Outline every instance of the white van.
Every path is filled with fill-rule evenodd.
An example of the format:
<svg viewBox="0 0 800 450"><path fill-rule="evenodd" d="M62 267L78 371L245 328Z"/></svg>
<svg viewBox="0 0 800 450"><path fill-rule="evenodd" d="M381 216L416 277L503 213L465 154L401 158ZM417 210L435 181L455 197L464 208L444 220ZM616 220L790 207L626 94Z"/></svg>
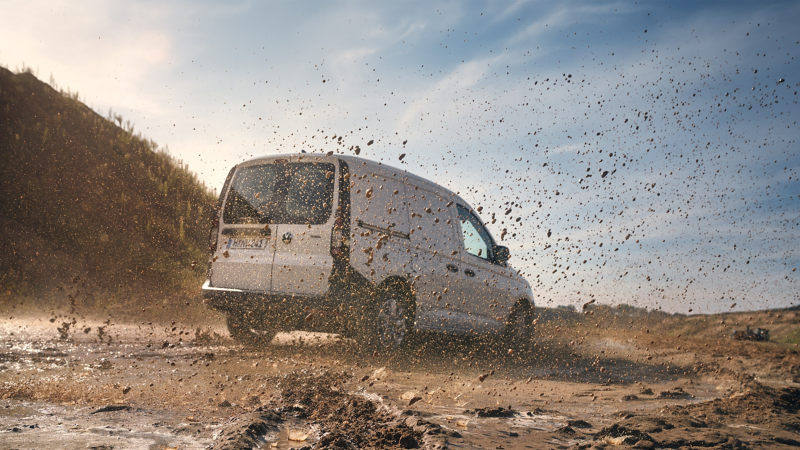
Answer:
<svg viewBox="0 0 800 450"><path fill-rule="evenodd" d="M300 154L256 158L233 167L226 179L210 234L212 256L202 294L207 306L226 312L230 333L238 342L269 342L277 331L297 329L336 332L356 339L369 348L398 349L408 342L414 331L436 331L454 334L502 334L512 347L529 345L533 328L534 301L529 283L508 265L509 248L498 245L473 209L458 195L434 183L392 167L352 156Z"/></svg>

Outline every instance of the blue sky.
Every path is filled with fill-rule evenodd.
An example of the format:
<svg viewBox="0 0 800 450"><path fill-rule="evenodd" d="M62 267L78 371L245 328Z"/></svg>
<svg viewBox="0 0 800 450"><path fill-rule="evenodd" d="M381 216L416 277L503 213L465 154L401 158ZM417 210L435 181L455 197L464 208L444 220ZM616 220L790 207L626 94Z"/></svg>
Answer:
<svg viewBox="0 0 800 450"><path fill-rule="evenodd" d="M86 103L105 116L110 107L184 162L217 190L230 166L252 156L306 150L351 153L350 146L360 145L362 156L394 165L443 184L499 219L489 229L512 249L512 262L534 284L538 304L626 303L684 313L774 308L800 304L798 237L800 233L800 157L797 92L800 81L800 4L791 2L217 2L0 2L0 64L12 69L30 66L41 79L78 92ZM333 135L344 136L342 147L332 143Z"/></svg>

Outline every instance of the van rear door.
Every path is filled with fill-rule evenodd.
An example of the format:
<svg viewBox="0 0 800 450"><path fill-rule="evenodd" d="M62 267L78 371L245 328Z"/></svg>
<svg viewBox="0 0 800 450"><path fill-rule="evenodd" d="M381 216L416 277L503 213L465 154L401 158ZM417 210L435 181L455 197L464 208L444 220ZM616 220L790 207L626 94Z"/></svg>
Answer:
<svg viewBox="0 0 800 450"><path fill-rule="evenodd" d="M275 254L272 275L272 293L278 295L322 296L327 293L329 277L332 269L331 238L335 218L333 212L338 201L337 184L339 168L337 160L304 155L287 160L276 160L275 165L280 182L276 186L276 197L279 201L271 219L276 231Z"/></svg>
<svg viewBox="0 0 800 450"><path fill-rule="evenodd" d="M272 163L259 163L261 164L239 166L234 173L226 192L221 193L225 199L221 215L218 245L212 259L211 285L216 287L248 290L269 293L271 286L271 274L275 248L275 229L270 223L271 202L275 202L277 179L277 174Z"/></svg>

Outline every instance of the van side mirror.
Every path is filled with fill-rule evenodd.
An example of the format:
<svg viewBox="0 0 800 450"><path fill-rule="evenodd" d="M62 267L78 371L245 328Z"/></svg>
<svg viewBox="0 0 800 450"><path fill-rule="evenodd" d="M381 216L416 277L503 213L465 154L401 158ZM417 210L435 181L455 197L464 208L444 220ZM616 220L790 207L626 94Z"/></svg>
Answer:
<svg viewBox="0 0 800 450"><path fill-rule="evenodd" d="M510 252L507 246L501 246L497 245L499 246L494 246L494 261L501 264L507 262L510 258Z"/></svg>

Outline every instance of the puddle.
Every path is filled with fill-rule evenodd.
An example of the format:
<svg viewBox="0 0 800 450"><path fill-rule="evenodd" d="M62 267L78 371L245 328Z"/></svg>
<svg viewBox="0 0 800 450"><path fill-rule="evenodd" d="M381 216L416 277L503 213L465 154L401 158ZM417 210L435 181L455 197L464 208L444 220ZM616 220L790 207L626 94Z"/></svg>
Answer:
<svg viewBox="0 0 800 450"><path fill-rule="evenodd" d="M57 442L59 448L71 450L84 450L88 448L117 448L149 450L155 448L179 448L183 450L205 449L212 443L211 431L201 426L193 433L180 432L186 426L185 419L172 412L149 410L120 411L92 414L93 408L79 408L41 403L4 401L0 406L0 439L3 443L3 448L32 449L53 448L53 443Z"/></svg>

